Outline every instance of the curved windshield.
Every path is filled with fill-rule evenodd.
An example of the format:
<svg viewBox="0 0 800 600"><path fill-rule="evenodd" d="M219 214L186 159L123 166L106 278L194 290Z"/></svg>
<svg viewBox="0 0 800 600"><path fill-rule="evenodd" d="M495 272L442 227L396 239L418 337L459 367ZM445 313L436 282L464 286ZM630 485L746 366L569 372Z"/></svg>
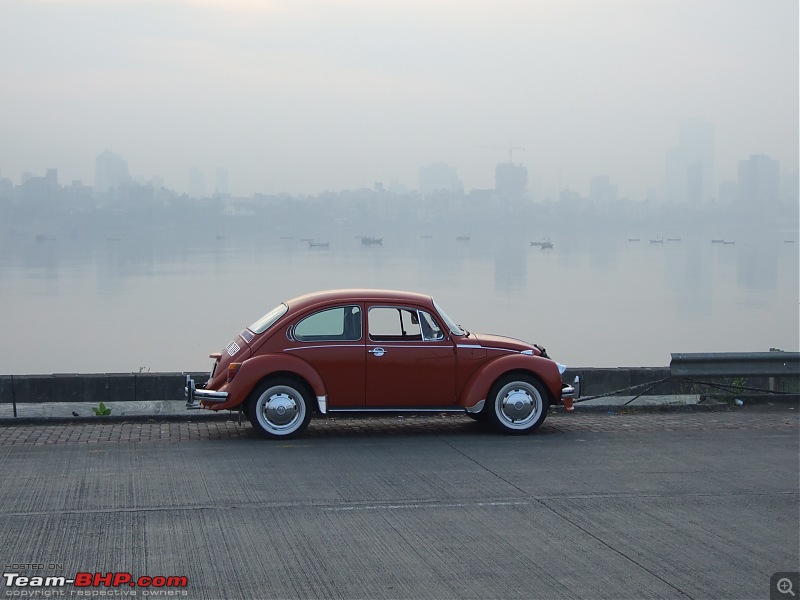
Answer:
<svg viewBox="0 0 800 600"><path fill-rule="evenodd" d="M435 301L433 301L434 306L441 317L452 334L462 336L468 335L465 331L451 319L447 315Z"/></svg>
<svg viewBox="0 0 800 600"><path fill-rule="evenodd" d="M288 305L282 303L247 328L255 334L261 334L274 324L278 319L286 313L288 309Z"/></svg>

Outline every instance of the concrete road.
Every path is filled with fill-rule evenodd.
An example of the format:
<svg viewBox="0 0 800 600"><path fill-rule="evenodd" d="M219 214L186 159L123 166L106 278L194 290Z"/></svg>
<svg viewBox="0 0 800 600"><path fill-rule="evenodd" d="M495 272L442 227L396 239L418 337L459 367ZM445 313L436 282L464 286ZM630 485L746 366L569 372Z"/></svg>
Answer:
<svg viewBox="0 0 800 600"><path fill-rule="evenodd" d="M249 427L228 423L167 423L7 427L0 429L0 544L5 576L0 585L0 597L381 598L770 598L769 579L777 571L798 571L800 560L798 500L798 414L781 411L760 413L551 416L539 434L521 438L496 435L463 418L394 421L395 427L354 419L312 424L305 438L278 443L259 440ZM36 587L34 577L74 576L79 572L151 577L185 576L187 587Z"/></svg>

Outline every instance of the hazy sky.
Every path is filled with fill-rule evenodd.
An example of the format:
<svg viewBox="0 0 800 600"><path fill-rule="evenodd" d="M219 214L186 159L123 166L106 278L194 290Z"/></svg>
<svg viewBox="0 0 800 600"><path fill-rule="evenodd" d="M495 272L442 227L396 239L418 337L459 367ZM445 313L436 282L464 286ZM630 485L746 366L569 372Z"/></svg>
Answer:
<svg viewBox="0 0 800 600"><path fill-rule="evenodd" d="M134 177L162 176L167 186L184 192L192 166L204 171L207 187L213 190L216 167L227 168L233 194L249 195L258 191L304 193L355 188L394 181L416 189L419 167L440 160L456 168L467 189L493 186L494 164L508 159L508 143L524 148L512 154L548 192L565 186L586 195L591 177L607 174L623 196L638 198L663 182L665 150L677 145L681 118L703 118L715 126L718 179L735 178L737 161L758 152L780 160L782 170L798 168L798 0L0 0L0 175L18 182L22 171L42 175L47 167L58 167L62 184L77 179L94 184L94 158L106 148L124 156Z"/></svg>

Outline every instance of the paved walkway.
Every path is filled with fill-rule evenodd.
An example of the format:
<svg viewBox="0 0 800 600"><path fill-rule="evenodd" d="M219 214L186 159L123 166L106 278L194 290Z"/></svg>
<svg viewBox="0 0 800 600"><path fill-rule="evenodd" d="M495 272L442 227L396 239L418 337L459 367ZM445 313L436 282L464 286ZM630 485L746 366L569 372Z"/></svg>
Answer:
<svg viewBox="0 0 800 600"><path fill-rule="evenodd" d="M154 419L146 422L107 422L7 425L0 427L0 446L17 445L84 444L143 442L179 442L187 440L211 440L259 437L247 421L202 419L193 421L163 422ZM551 414L535 436L576 432L628 432L757 429L797 429L800 425L800 411L787 407L779 407L771 410L752 408L719 412L613 413L566 414L562 412ZM430 416L347 417L343 416L314 418L302 438L443 435L492 434L488 426L476 423L464 415L442 414Z"/></svg>

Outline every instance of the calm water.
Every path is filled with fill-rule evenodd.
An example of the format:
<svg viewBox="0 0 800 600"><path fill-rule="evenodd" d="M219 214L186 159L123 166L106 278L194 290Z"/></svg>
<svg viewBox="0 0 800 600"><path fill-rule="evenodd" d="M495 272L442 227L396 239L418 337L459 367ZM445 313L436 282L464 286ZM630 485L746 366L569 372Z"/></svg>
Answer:
<svg viewBox="0 0 800 600"><path fill-rule="evenodd" d="M472 235L470 241L456 241L456 234L384 235L384 246L365 247L351 234L331 238L329 249L310 248L298 235L238 239L234 233L181 244L135 238L82 240L68 238L39 241L12 237L4 240L0 260L0 372L5 374L206 370L211 364L206 355L220 350L245 326L282 301L309 291L340 287L375 287L430 292L454 319L472 331L505 334L544 345L555 359L572 366L668 366L671 352L798 350L798 232L696 231L659 244L650 244L648 232L571 234L565 230L552 235L553 249L543 250L528 243L542 237L513 235ZM736 244L711 244L713 237L735 240Z"/></svg>

